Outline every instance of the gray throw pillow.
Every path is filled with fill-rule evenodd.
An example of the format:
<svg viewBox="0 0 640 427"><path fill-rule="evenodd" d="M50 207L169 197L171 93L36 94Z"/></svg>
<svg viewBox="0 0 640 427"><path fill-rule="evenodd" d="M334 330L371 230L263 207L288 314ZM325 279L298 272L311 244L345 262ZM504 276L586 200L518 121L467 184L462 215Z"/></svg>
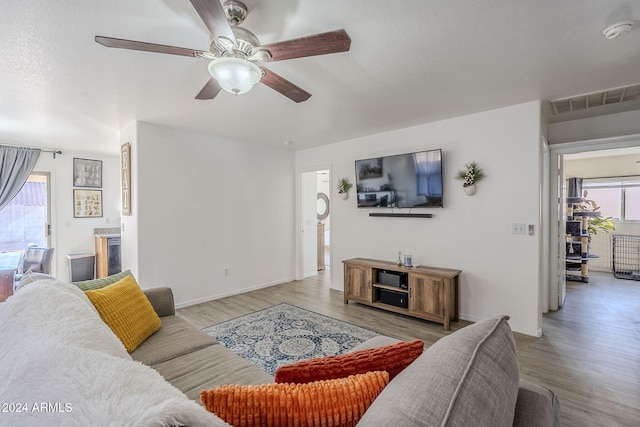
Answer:
<svg viewBox="0 0 640 427"><path fill-rule="evenodd" d="M366 412L358 424L360 426L473 426L512 426L519 385L519 368L515 343L508 322L509 316L500 316L473 324L439 340L388 384Z"/></svg>
<svg viewBox="0 0 640 427"><path fill-rule="evenodd" d="M109 276L102 278L95 279L76 282L72 283L84 291L100 289L104 287L115 283L119 281L128 276L132 276L130 270L125 270L125 271Z"/></svg>

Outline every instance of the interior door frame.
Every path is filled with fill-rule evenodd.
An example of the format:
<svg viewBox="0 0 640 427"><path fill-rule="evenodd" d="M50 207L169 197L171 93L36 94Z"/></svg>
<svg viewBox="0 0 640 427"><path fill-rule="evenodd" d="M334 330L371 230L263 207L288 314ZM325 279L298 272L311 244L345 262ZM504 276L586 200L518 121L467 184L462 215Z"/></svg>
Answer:
<svg viewBox="0 0 640 427"><path fill-rule="evenodd" d="M53 232L52 217L52 209L51 205L52 201L51 192L51 182L52 176L51 172L32 171L30 175L35 175L44 176L46 179L46 183L47 207L46 218L47 222L45 226L46 227L45 232L47 247L50 248L52 247L52 236ZM52 262L52 267L56 263Z"/></svg>
<svg viewBox="0 0 640 427"><path fill-rule="evenodd" d="M571 141L562 143L550 144L549 191L549 240L550 244L549 259L549 273L548 304L549 310L556 310L562 306L564 297L563 287L567 284L560 272L564 264L564 251L560 251L560 245L564 243L563 237L564 233L564 224L562 224L562 218L565 211L561 191L563 184L563 162L565 154L574 154L592 151L599 151L622 148L636 147L640 146L640 133L630 135ZM543 307L548 305L544 303Z"/></svg>
<svg viewBox="0 0 640 427"><path fill-rule="evenodd" d="M296 205L295 224L296 228L295 235L295 251L296 257L295 262L296 266L295 271L295 277L297 281L303 280L304 276L304 262L303 235L302 231L303 225L303 201L302 175L311 172L328 171L329 175L329 182L332 183L333 170L332 165L320 165L307 168L296 169L295 192L296 190ZM333 251L330 246L330 262L333 266ZM331 218L333 209L329 209L329 218ZM330 279L332 286L332 275L329 275ZM331 201L331 194L329 196Z"/></svg>

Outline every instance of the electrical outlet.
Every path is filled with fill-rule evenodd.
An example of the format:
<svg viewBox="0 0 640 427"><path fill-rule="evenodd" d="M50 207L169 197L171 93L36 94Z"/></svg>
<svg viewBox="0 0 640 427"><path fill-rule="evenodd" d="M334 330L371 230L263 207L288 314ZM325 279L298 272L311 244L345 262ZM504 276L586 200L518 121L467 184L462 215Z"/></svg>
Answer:
<svg viewBox="0 0 640 427"><path fill-rule="evenodd" d="M518 223L513 223L512 226L512 234L520 235L524 235L525 234L526 224Z"/></svg>

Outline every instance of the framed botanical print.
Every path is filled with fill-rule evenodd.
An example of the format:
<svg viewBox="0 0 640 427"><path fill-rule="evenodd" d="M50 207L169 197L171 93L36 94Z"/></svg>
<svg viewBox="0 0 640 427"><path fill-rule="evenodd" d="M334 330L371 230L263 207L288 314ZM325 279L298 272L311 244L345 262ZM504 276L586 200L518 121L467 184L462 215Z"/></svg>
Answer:
<svg viewBox="0 0 640 427"><path fill-rule="evenodd" d="M102 201L102 190L93 190L73 189L74 214L74 218L88 218L101 217L103 216Z"/></svg>
<svg viewBox="0 0 640 427"><path fill-rule="evenodd" d="M73 187L83 187L102 188L102 161L77 158L73 158Z"/></svg>
<svg viewBox="0 0 640 427"><path fill-rule="evenodd" d="M128 216L132 215L131 210L131 161L130 157L131 153L131 147L129 142L121 145L121 212L123 216Z"/></svg>

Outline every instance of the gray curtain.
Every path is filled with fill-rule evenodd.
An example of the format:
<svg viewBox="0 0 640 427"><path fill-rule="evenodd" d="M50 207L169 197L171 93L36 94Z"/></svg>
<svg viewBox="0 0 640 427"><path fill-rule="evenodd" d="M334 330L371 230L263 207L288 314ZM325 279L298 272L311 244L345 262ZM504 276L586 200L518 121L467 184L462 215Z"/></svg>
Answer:
<svg viewBox="0 0 640 427"><path fill-rule="evenodd" d="M6 146L0 145L0 210L10 203L24 185L35 165L39 157L41 150L30 148Z"/></svg>

